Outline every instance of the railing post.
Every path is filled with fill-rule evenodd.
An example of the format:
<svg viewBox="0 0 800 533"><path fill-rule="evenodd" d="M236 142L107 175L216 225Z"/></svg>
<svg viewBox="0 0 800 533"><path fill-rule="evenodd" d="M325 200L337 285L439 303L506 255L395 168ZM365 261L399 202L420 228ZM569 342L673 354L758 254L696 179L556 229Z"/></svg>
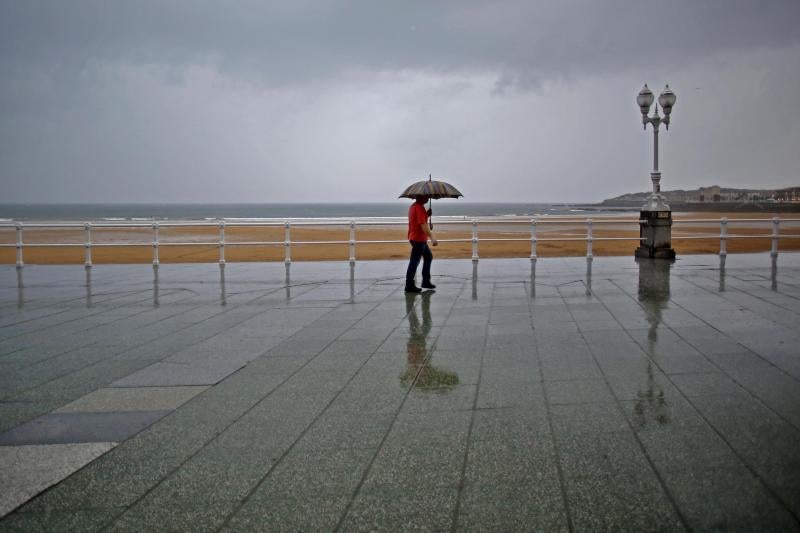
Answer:
<svg viewBox="0 0 800 533"><path fill-rule="evenodd" d="M356 223L354 219L350 221L349 246L349 255L349 261L352 266L356 261L355 254L356 239L355 241L355 229Z"/></svg>
<svg viewBox="0 0 800 533"><path fill-rule="evenodd" d="M479 261L478 248L478 223L477 219L472 219L472 260L475 264Z"/></svg>
<svg viewBox="0 0 800 533"><path fill-rule="evenodd" d="M291 263L291 223L287 220L284 222L285 234L284 246L285 250L285 257L284 261L287 266ZM288 269L287 271L287 285L288 283Z"/></svg>
<svg viewBox="0 0 800 533"><path fill-rule="evenodd" d="M23 223L17 223L15 227L16 227L16 267L19 269L23 268L24 264L23 255Z"/></svg>
<svg viewBox="0 0 800 533"><path fill-rule="evenodd" d="M533 262L537 260L537 219L531 219L531 253L530 258Z"/></svg>
<svg viewBox="0 0 800 533"><path fill-rule="evenodd" d="M153 250L153 266L158 268L159 264L159 225L156 221L152 224L153 234L153 244L152 242Z"/></svg>
<svg viewBox="0 0 800 533"><path fill-rule="evenodd" d="M780 218L776 217L772 219L773 227L772 237L771 256L776 258L778 254L779 227Z"/></svg>
<svg viewBox="0 0 800 533"><path fill-rule="evenodd" d="M719 256L724 258L727 254L726 244L727 238L727 226L728 220L724 216L720 221L721 226L720 231L721 229L720 238L720 245Z"/></svg>
<svg viewBox="0 0 800 533"><path fill-rule="evenodd" d="M85 268L90 269L92 266L92 251L91 228L91 223L86 222L84 226L85 230Z"/></svg>
<svg viewBox="0 0 800 533"><path fill-rule="evenodd" d="M592 259L593 255L592 256L593 234L593 223L592 219L586 219L587 229L587 256L586 254L587 259Z"/></svg>
<svg viewBox="0 0 800 533"><path fill-rule="evenodd" d="M219 223L219 265L224 267L225 261L225 222L221 220Z"/></svg>

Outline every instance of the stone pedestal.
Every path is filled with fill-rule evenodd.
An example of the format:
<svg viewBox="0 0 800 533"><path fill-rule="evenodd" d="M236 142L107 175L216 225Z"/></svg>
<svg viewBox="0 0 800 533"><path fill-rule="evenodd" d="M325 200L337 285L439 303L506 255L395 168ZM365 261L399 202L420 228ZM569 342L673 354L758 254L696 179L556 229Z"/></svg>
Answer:
<svg viewBox="0 0 800 533"><path fill-rule="evenodd" d="M640 246L636 249L635 256L641 258L675 259L675 250L671 247L671 236L672 216L670 210L642 210L640 213Z"/></svg>

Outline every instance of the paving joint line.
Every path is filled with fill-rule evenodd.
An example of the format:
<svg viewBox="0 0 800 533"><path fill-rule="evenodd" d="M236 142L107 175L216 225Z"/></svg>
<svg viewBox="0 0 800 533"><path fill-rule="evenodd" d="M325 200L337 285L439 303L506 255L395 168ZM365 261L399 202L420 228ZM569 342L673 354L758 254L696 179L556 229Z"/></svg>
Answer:
<svg viewBox="0 0 800 533"><path fill-rule="evenodd" d="M663 324L663 326L700 353L706 361L716 368L723 374L734 382L746 392L774 414L799 431L800 429L793 423L785 418L766 403L727 371L707 356L704 351L700 349L690 341L685 338L671 326L667 324ZM679 303L670 298L670 302L707 326L714 331L733 341L738 345L742 347L742 351L754 354L768 365L787 377L800 384L800 379L794 376L764 357L759 353L743 345L696 314ZM616 286L627 296L632 300L641 308L647 312L638 300L633 300L633 296L628 293L616 283L611 282ZM694 285L698 288L707 292L713 296L715 295L713 291L698 285ZM642 347L645 352L648 350ZM662 372L666 373L659 367ZM635 342L637 341L631 337Z"/></svg>
<svg viewBox="0 0 800 533"><path fill-rule="evenodd" d="M733 286L734 291L741 293L762 303L788 312L796 316L800 316L800 311L779 304L766 298L754 294L738 285ZM724 300L735 305L742 306L741 304L718 295L719 291L715 293L706 287L688 279L680 278L684 281L702 289L713 295L718 296ZM794 300L800 300L800 298L775 290L774 293ZM703 276L702 279L706 279L710 281L720 281ZM728 286L726 283L726 293ZM751 310L748 306L747 310ZM741 282L743 280L737 280Z"/></svg>
<svg viewBox="0 0 800 533"><path fill-rule="evenodd" d="M722 433L703 413L696 405L694 401L689 397L672 381L671 376L664 371L642 345L629 333L625 330L628 335L643 351L647 356L659 369L665 377L684 399L688 403L692 406L696 413L725 444L752 476L758 480L763 488L790 514L798 525L800 525L800 516L793 511L788 502L785 502L781 496L777 494L761 475L746 461L739 452ZM761 400L750 391L725 373L725 375L731 379L757 402L784 421L783 417L772 409L769 405L764 404ZM790 427L795 427L793 424L789 423ZM700 352L705 357L704 352Z"/></svg>
<svg viewBox="0 0 800 533"><path fill-rule="evenodd" d="M46 311L56 306L56 309L62 305L66 305L81 300L85 300L85 292L79 296L71 297L64 299L58 299L53 302L42 301L41 299L33 301L42 302L38 305L29 304L26 309L28 311ZM63 309L43 314L39 316L24 320L11 324L0 325L0 329L4 328L10 325L14 325L26 322L32 320L36 320L63 313L69 311L69 309ZM26 287L23 285L22 287L16 286L8 292L12 292L15 288L17 293L21 292L25 293L25 289L42 288L47 288L42 286ZM15 308L19 309L19 303L13 304L10 303L2 306L3 309L7 308L11 309ZM132 289L123 292L132 293L138 292L138 289ZM107 299L101 301L108 301L113 299ZM85 282L81 286L86 287ZM71 283L70 288L75 287Z"/></svg>
<svg viewBox="0 0 800 533"><path fill-rule="evenodd" d="M35 333L47 328L56 327L64 325L79 320L103 314L107 309L101 310L74 318L48 326L23 332L17 335L14 335L0 339L4 341ZM69 312L73 309L68 308L64 310L42 316L24 320L14 323L0 326L0 330L14 326L18 326L24 324L56 316L65 313ZM150 290L151 289L140 289L138 290L125 291L125 294L111 298L101 300L96 303L113 302ZM85 300L85 296L77 298L74 298L63 303L80 300ZM124 304L112 307L110 309L115 309L123 307L129 304ZM150 298L143 298L135 301L143 301Z"/></svg>
<svg viewBox="0 0 800 533"><path fill-rule="evenodd" d="M387 429L365 469L359 481L339 519L332 531L336 532L340 531L348 514L353 504L369 474L373 465L381 451L398 418L402 408L410 395L422 371L423 363L417 370L411 383L407 389ZM456 302L458 298L454 298L443 324L449 319ZM426 357L426 361L430 361L430 354L435 351L436 342L438 342L438 336L436 340L432 345ZM403 322L410 312L403 317ZM465 288L462 286L462 293ZM415 299L414 305L416 305ZM395 330L399 327L398 325Z"/></svg>
<svg viewBox="0 0 800 533"><path fill-rule="evenodd" d="M606 386L613 396L615 406L619 415L622 416L626 424L633 435L659 484L664 494L672 506L685 530L690 531L693 529L689 525L682 511L678 506L674 497L667 487L666 483L654 463L641 440L621 406L621 402L617 396L613 391L605 371L599 363L591 345L584 335L584 333L578 326L578 332L580 337L592 356L594 362L602 376ZM592 297L597 299L615 320L618 323L622 326L618 319L610 312L605 304L596 294L592 293ZM574 323L578 324L571 309L567 305L567 309Z"/></svg>
<svg viewBox="0 0 800 533"><path fill-rule="evenodd" d="M472 406L470 420L466 437L466 443L457 492L456 504L453 511L453 515L451 525L451 532L453 533L457 530L462 498L466 485L466 473L468 462L471 438L474 425L479 397L481 381L484 364L486 348L488 342L489 324L489 318L488 316L484 329L484 337L481 349L481 359L479 367L476 389ZM491 317L491 310L493 306L496 283L493 283L489 306L489 314Z"/></svg>
<svg viewBox="0 0 800 533"><path fill-rule="evenodd" d="M348 330L343 332L320 349L318 353L304 363L273 388L265 395L209 439L192 454L187 457L181 463L171 470L154 485L128 506L116 517L113 522L109 522L108 527L112 526L114 522L126 512L133 508L136 504L143 500L164 481L207 447L211 442L268 398L283 385L317 358L326 348L332 344ZM285 453L275 462L264 477L231 513L217 530L220 530L228 523L230 519L244 504L247 499L263 481L286 454L307 431L313 423L312 421ZM318 318L314 322L319 320L336 310L339 306L333 308L327 313ZM222 380L234 375L246 367L246 365ZM259 358L264 356L270 350L266 350Z"/></svg>
<svg viewBox="0 0 800 533"><path fill-rule="evenodd" d="M150 297L138 299L108 308L99 308L94 312L90 313L74 318L53 324L44 326L37 329L28 330L16 335L3 338L2 341L17 339L21 337L30 336L36 337L42 330L60 328L74 322L99 316L113 310L120 309L149 300ZM27 322L48 318L62 313L55 313L44 317L32 319ZM118 301L125 297L123 297L105 300L98 303ZM69 333L78 333L84 330L78 330L72 331ZM144 292L142 291L136 291L134 294ZM97 326L90 326L87 330ZM21 322L13 325L17 325L25 322ZM62 312L68 312L68 309Z"/></svg>
<svg viewBox="0 0 800 533"><path fill-rule="evenodd" d="M295 440L282 454L238 504L234 509L225 519L216 531L221 531L256 492L269 477L274 470L295 447L299 441L303 438L315 423L327 412L330 407L359 373L368 362L373 358L381 344L387 340L397 328L397 326L384 337L382 341L363 363L354 371L352 376L343 384L341 388L310 422ZM324 347L319 352L300 368L294 373L296 373L316 359L326 348L335 342L370 314L370 312L381 305L386 299L385 297L384 300L376 302L363 316ZM367 290L374 284L370 284L362 289L360 292ZM348 301L331 310L331 312L345 304L352 303ZM389 297L396 293L395 291L386 296Z"/></svg>
<svg viewBox="0 0 800 533"><path fill-rule="evenodd" d="M532 329L534 333L534 343L537 353L537 360L539 369L548 424L554 452L557 473L559 480L559 484L562 501L567 519L568 530L571 532L575 531L574 521L568 499L565 476L561 462L561 451L555 431L552 417L551 406L545 383L545 379L538 342L538 337L536 334L536 327L533 322L534 316L534 310L531 304L532 298L527 298L527 302L529 311ZM568 309L568 306L559 292L564 307ZM527 284L526 284L525 292L527 297L528 291Z"/></svg>
<svg viewBox="0 0 800 533"><path fill-rule="evenodd" d="M12 399L45 386L51 383L105 362L123 356L127 353L175 334L179 332L196 326L238 308L255 302L280 290L280 287L269 293L261 295L253 299L236 305L232 307L227 307L223 310L215 314L196 322L175 330L165 335L156 338L135 346L129 347L102 360L94 362L36 385L32 387L15 392ZM157 362L161 362L182 350L189 346L184 346L184 347L171 351L155 362L151 362L140 368L145 368ZM206 337L190 345L194 346L214 337L237 326L233 325L220 331ZM254 314L247 319L253 318L265 312L266 310Z"/></svg>
<svg viewBox="0 0 800 533"><path fill-rule="evenodd" d="M76 351L94 346L101 343L101 339L93 342L69 348L64 351L39 360L31 363L27 365L16 368L12 371L18 371L28 369L40 364L52 361L56 358L71 354ZM96 328L102 327L153 311L153 309L146 309L131 315L119 318L107 323L89 327L83 330L76 331L76 333L84 332ZM169 319L187 311L181 311L139 326L146 327ZM2 358L30 348L37 348L35 347L24 347L10 353L0 356L0 363L2 363ZM202 307L202 303L189 309L188 311ZM179 303L185 301L187 298L172 303Z"/></svg>

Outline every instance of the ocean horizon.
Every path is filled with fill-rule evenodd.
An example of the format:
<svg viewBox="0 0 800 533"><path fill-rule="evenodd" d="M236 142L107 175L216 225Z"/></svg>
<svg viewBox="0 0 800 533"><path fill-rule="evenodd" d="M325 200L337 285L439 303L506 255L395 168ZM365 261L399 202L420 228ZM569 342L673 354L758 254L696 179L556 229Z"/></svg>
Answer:
<svg viewBox="0 0 800 533"><path fill-rule="evenodd" d="M118 221L179 220L250 219L398 217L406 217L409 201L392 202L314 203L82 203L60 203L56 204L28 203L0 204L0 221L88 221L95 220ZM633 210L589 204L464 202L456 200L438 200L433 202L434 215L468 217L574 215L586 212L601 212L605 214L628 214Z"/></svg>

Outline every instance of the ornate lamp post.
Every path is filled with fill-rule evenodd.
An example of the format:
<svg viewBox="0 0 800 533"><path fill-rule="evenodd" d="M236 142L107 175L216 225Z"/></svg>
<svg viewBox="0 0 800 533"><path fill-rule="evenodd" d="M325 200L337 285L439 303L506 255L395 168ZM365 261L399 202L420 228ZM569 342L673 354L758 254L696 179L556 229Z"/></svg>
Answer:
<svg viewBox="0 0 800 533"><path fill-rule="evenodd" d="M636 252L637 257L661 258L674 259L675 253L671 246L671 229L672 221L671 210L665 202L660 189L661 174L658 162L658 138L659 128L662 123L669 129L671 112L676 100L676 95L667 85L660 95L652 116L647 116L654 101L654 96L651 90L645 85L636 98L641 111L643 126L645 130L648 123L652 125L654 136L654 165L651 177L653 189L651 194L641 211L640 222L640 245ZM660 116L658 110L660 104L664 117Z"/></svg>

